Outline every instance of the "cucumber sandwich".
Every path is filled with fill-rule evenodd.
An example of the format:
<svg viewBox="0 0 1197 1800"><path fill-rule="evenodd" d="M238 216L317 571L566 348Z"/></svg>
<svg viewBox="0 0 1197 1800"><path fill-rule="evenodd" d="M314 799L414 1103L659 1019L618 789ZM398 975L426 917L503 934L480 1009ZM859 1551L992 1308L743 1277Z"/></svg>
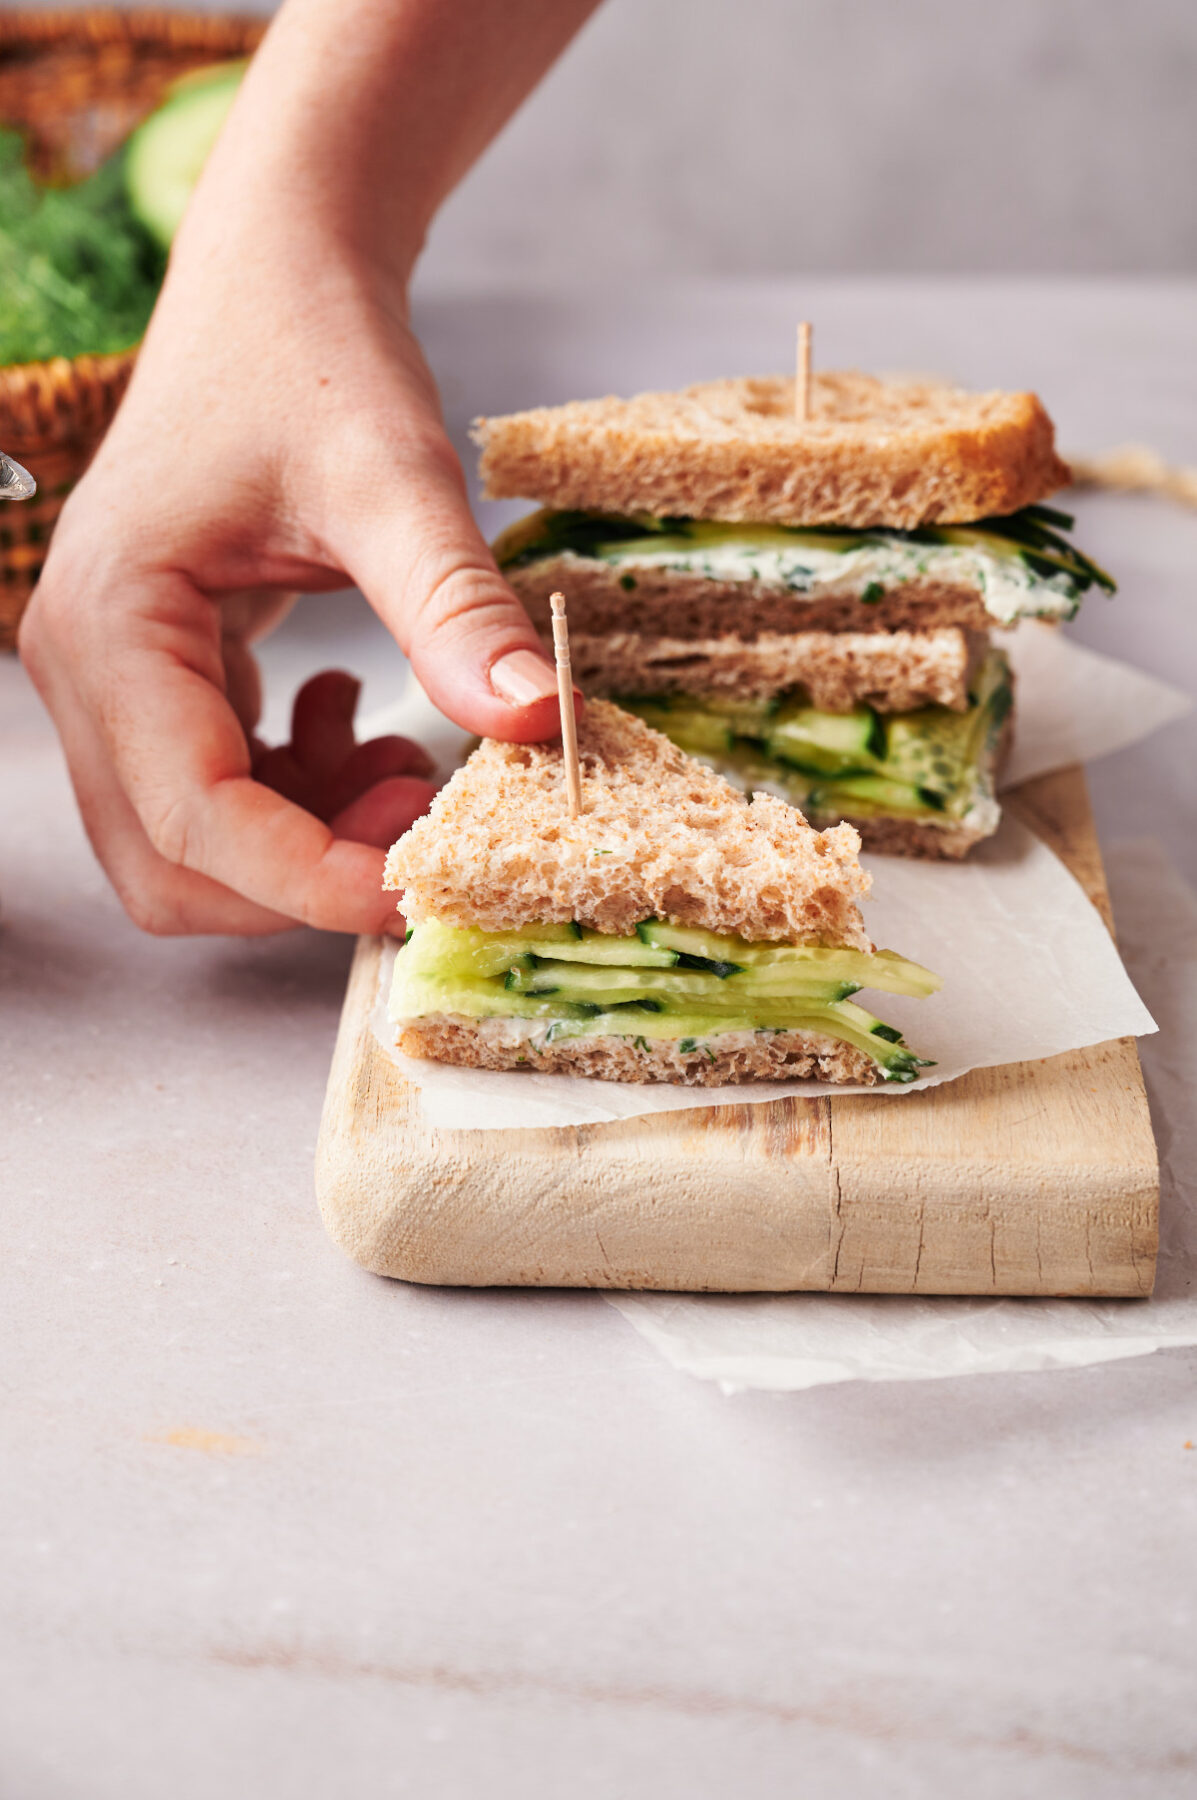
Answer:
<svg viewBox="0 0 1197 1800"><path fill-rule="evenodd" d="M859 836L849 825L818 832L787 802L765 793L751 799L630 713L597 699L579 724L583 811L569 817L560 746L483 742L388 857L386 884L401 891L409 935L396 960L389 1012L399 1047L409 1054L483 1068L557 1071L630 1081L672 1081L697 1085L808 1077L861 1084L913 1081L925 1064L897 1031L856 998L864 990L926 998L941 985L934 974L868 940L857 904L871 882L858 863Z"/></svg>
<svg viewBox="0 0 1197 1800"><path fill-rule="evenodd" d="M678 393L584 402L475 422L487 496L537 499L544 508L505 531L494 546L500 566L547 639L551 591L569 595L573 672L586 693L614 697L739 784L792 800L819 826L850 820L868 846L921 855L959 857L998 826L994 781L1009 741L1013 703L1009 670L989 634L1026 618L1069 619L1090 587L1113 591L1112 579L1069 541L1070 517L1041 503L1070 473L1055 453L1053 425L1034 394L973 394L936 384L827 373L812 379L810 417L796 421L789 378L713 381Z"/></svg>

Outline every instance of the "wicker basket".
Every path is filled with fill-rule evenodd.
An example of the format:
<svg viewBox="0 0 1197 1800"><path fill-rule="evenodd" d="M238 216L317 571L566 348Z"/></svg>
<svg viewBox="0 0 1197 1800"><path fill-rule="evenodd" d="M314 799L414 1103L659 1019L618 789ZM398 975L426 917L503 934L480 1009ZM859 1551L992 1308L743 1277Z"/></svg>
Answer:
<svg viewBox="0 0 1197 1800"><path fill-rule="evenodd" d="M46 180L76 179L94 170L156 104L171 81L189 69L252 52L266 28L264 19L155 11L0 11L0 123L25 130L33 169ZM115 355L82 357L0 369L0 448L16 457L38 480L38 493L32 501L0 505L0 648L12 648L21 613L41 570L53 525L67 494L93 454L127 385L136 353L132 350Z"/></svg>

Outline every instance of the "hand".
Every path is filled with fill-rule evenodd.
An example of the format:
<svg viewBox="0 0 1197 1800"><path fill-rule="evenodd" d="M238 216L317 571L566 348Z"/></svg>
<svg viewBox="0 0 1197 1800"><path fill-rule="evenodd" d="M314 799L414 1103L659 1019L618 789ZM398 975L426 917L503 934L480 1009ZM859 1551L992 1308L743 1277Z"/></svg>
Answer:
<svg viewBox="0 0 1197 1800"><path fill-rule="evenodd" d="M407 653L431 698L460 725L479 733L528 742L556 732L555 673L475 526L429 372L406 321L406 279L435 205L588 9L589 0L547 8L538 0L409 0L392 10L365 0L289 0L250 73L174 247L170 271L127 397L92 467L66 505L20 635L21 654L58 726L89 838L131 916L148 931L263 933L302 922L345 932L401 929L392 896L382 893L383 844L401 833L431 797L418 756L393 740L352 750L351 703L343 678L325 676L301 695L288 757L256 745L259 687L251 647L295 593L359 585ZM527 65L531 64L496 87L496 58ZM400 61L389 87L375 67L384 52ZM404 80L425 109L403 113ZM461 142L441 121L466 120ZM370 34L392 34L372 58Z"/></svg>
<svg viewBox="0 0 1197 1800"><path fill-rule="evenodd" d="M253 739L253 777L327 823L335 836L385 849L431 801L433 764L425 749L402 736L385 736L357 743L353 723L361 683L342 671L327 671L310 679L299 692L293 707L290 742L272 749Z"/></svg>

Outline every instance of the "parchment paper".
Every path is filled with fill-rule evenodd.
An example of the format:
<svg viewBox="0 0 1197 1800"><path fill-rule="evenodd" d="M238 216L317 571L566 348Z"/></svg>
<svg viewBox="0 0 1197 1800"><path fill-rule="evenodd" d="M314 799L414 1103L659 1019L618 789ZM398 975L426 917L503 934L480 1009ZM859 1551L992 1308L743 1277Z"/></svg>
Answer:
<svg viewBox="0 0 1197 1800"><path fill-rule="evenodd" d="M1155 1295L1147 1302L828 1295L740 1296L604 1295L674 1366L735 1391L749 1388L788 1391L855 1379L877 1381L1073 1367L1197 1343L1197 1111L1193 1104L1193 1046L1197 1032L1197 900L1155 839L1118 843L1105 855L1117 925L1130 972L1159 1022L1159 1033L1140 1047L1161 1161L1161 1246Z"/></svg>
<svg viewBox="0 0 1197 1800"><path fill-rule="evenodd" d="M1155 1029L1094 909L1062 863L1009 815L995 838L962 864L924 864L893 857L869 856L875 886L863 910L873 941L921 961L944 977L944 990L926 1002L865 993L861 1002L903 1031L910 1045L936 1064L916 1083L864 1089L806 1081L701 1089L649 1084L623 1084L542 1074L479 1072L399 1056L382 1004L375 1011L375 1036L419 1091L421 1111L438 1128L494 1130L603 1123L644 1113L737 1103L762 1103L787 1096L868 1091L894 1097L957 1078L971 1068L1028 1060ZM1077 645L1056 629L1030 623L1004 637L1019 678L1015 778L1020 780L1124 746L1191 709L1187 696L1131 668ZM425 743L446 776L461 758L469 736L443 718L414 682L401 704L364 723L367 733L401 730ZM387 982L394 951L383 962Z"/></svg>
<svg viewBox="0 0 1197 1800"><path fill-rule="evenodd" d="M1010 658L1016 679L1014 746L1001 783L1004 788L1069 765L1093 761L1136 742L1193 711L1194 702L1187 694L1121 662L1076 643L1061 630L1031 620L1012 632L994 634Z"/></svg>

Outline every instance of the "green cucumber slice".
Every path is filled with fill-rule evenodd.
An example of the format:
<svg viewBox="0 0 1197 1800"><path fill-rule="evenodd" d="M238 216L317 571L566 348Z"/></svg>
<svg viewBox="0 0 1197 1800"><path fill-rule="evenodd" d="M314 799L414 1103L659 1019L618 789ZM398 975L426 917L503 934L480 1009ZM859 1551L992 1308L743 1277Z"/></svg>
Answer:
<svg viewBox="0 0 1197 1800"><path fill-rule="evenodd" d="M691 1010L698 1007L741 1012L754 1009L758 1000L770 1007L839 1001L858 989L856 982L824 977L819 971L790 975L783 987L775 970L739 970L727 978L704 972L673 970L599 968L537 960L535 968L513 967L504 980L507 990L532 995L559 994L564 1001L594 1001L606 1007L652 998L668 1011Z"/></svg>
<svg viewBox="0 0 1197 1800"><path fill-rule="evenodd" d="M124 177L130 206L137 217L163 249L169 249L197 180L235 98L247 63L241 60L197 71L174 85L164 103L131 135L125 152Z"/></svg>
<svg viewBox="0 0 1197 1800"><path fill-rule="evenodd" d="M737 937L711 933L658 920L646 920L636 927L642 941L715 960L733 960L756 971L774 971L783 982L791 969L810 969L817 978L854 981L858 986L925 998L942 987L941 977L888 949L868 953L848 948L747 942Z"/></svg>
<svg viewBox="0 0 1197 1800"><path fill-rule="evenodd" d="M677 967L700 972L724 980L743 971L743 964L731 961L710 959L688 953L677 953Z"/></svg>
<svg viewBox="0 0 1197 1800"><path fill-rule="evenodd" d="M955 791L972 760L969 753L974 732L974 713L955 713L943 708L928 708L905 715L897 715L886 721L884 771L887 778L930 790L946 797Z"/></svg>
<svg viewBox="0 0 1197 1800"><path fill-rule="evenodd" d="M765 742L768 753L780 760L820 774L867 773L874 770L885 753L885 731L877 714L867 707L845 714L832 714L792 704L782 708L771 723Z"/></svg>
<svg viewBox="0 0 1197 1800"><path fill-rule="evenodd" d="M502 975L518 963L538 952L566 957L581 937L581 928L574 922L518 928L500 934L450 926L438 920L426 920L412 931L401 955L405 968L413 974L419 971L435 977L458 975L467 978L484 978Z"/></svg>
<svg viewBox="0 0 1197 1800"><path fill-rule="evenodd" d="M585 964L631 968L670 968L678 961L677 953L664 948L654 948L643 943L636 936L621 937L582 927L580 940L576 944L563 947L547 947L538 953L557 959Z"/></svg>
<svg viewBox="0 0 1197 1800"><path fill-rule="evenodd" d="M736 736L760 738L766 734L771 720L777 715L782 703L780 694L768 700L735 699L721 695L703 696L702 707L723 721Z"/></svg>
<svg viewBox="0 0 1197 1800"><path fill-rule="evenodd" d="M693 753L717 756L728 752L734 746L735 734L727 722L704 707L686 707L670 704L667 699L639 699L622 702L628 710L634 711L647 725L661 732L680 748Z"/></svg>
<svg viewBox="0 0 1197 1800"><path fill-rule="evenodd" d="M473 1018L502 1017L554 1020L562 1018L590 1018L600 1009L592 1002L567 1002L557 995L531 995L506 991L501 980L475 981L458 978L401 981L397 962L393 1002L398 1014L408 1019L438 1013L457 1014Z"/></svg>
<svg viewBox="0 0 1197 1800"><path fill-rule="evenodd" d="M811 810L829 814L837 809L851 813L856 802L864 803L871 811L889 816L920 816L943 810L942 796L927 788L891 780L879 775L844 776L812 788L806 798Z"/></svg>
<svg viewBox="0 0 1197 1800"><path fill-rule="evenodd" d="M749 947L736 937L711 933L698 928L677 925L661 920L650 919L639 922L636 928L638 938L644 943L654 947L665 948L714 962L743 961L742 951Z"/></svg>

